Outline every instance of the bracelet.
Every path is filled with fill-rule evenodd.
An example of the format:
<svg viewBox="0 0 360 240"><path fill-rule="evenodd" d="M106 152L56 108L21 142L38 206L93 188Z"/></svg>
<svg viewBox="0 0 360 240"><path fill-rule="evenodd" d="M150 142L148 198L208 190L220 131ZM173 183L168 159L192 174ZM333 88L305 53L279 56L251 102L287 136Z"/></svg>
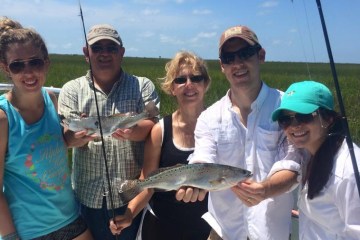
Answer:
<svg viewBox="0 0 360 240"><path fill-rule="evenodd" d="M20 238L17 232L13 232L9 234L6 234L8 235L2 237L2 240L19 240Z"/></svg>

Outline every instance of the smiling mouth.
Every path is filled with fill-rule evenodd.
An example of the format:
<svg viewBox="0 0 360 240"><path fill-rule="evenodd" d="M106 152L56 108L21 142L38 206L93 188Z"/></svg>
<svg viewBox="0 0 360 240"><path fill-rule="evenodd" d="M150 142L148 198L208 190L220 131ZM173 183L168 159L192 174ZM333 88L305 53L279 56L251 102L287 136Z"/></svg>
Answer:
<svg viewBox="0 0 360 240"><path fill-rule="evenodd" d="M292 136L297 137L302 137L306 135L308 133L304 131L300 132L296 132L292 133Z"/></svg>
<svg viewBox="0 0 360 240"><path fill-rule="evenodd" d="M248 73L248 70L244 70L242 71L238 71L235 73L233 74L237 77L239 77L244 75Z"/></svg>

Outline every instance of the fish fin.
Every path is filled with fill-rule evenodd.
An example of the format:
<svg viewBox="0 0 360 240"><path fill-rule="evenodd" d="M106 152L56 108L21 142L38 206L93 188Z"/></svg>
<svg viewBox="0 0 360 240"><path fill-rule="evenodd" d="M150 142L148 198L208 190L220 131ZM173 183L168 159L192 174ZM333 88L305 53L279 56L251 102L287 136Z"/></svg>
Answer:
<svg viewBox="0 0 360 240"><path fill-rule="evenodd" d="M125 181L121 181L117 187L118 191L118 194L120 199L123 204L124 205L125 205L138 195L143 189L141 188L139 184L142 181L138 180L123 180Z"/></svg>
<svg viewBox="0 0 360 240"><path fill-rule="evenodd" d="M150 119L151 118L155 117L160 114L159 110L154 101L150 101L145 107L145 110L148 114Z"/></svg>
<svg viewBox="0 0 360 240"><path fill-rule="evenodd" d="M179 167L186 165L187 164L176 164L176 165L168 167L159 168L150 173L148 176L149 177L153 176L164 171L168 171L167 170Z"/></svg>

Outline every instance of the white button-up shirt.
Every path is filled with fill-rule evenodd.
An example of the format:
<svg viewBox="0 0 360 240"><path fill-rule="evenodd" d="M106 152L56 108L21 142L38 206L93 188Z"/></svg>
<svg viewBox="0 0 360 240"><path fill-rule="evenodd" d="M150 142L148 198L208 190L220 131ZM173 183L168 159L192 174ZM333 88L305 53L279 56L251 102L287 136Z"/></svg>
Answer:
<svg viewBox="0 0 360 240"><path fill-rule="evenodd" d="M251 112L248 117L246 127L242 124L238 115L232 108L229 92L220 100L205 110L198 119L195 131L195 152L189 157L190 163L201 162L206 162L230 165L250 170L253 174L253 180L262 181L268 176L274 163L282 159L283 164L277 164L283 168L300 171L299 158L297 151L286 143L284 135L277 123L272 121L271 114L280 104L282 92L268 87L264 82L258 97L251 105ZM231 190L229 189L209 193L209 212L203 216L212 227L224 240L255 239L288 240L291 227L291 212L293 205L293 197L291 193L286 193L276 197L267 199L255 206L250 208L243 204Z"/></svg>
<svg viewBox="0 0 360 240"><path fill-rule="evenodd" d="M299 227L300 239L305 240L321 239L332 240L351 240L360 239L360 200L348 147L345 140L335 157L332 173L327 183L317 196L312 199L307 199L307 192L308 188L307 183L300 193L300 198L298 203L300 212L299 219ZM358 146L354 145L354 150L357 161L357 166L360 166L360 150Z"/></svg>

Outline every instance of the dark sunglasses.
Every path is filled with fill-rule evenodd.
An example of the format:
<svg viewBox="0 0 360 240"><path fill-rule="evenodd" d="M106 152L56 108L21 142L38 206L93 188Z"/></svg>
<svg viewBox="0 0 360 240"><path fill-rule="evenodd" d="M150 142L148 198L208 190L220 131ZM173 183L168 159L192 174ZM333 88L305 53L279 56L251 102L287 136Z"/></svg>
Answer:
<svg viewBox="0 0 360 240"><path fill-rule="evenodd" d="M25 68L27 66L33 70L39 71L43 69L45 62L43 59L37 58L33 58L35 59L31 59L22 61L15 61L11 62L8 66L9 70L14 74L18 74L22 72Z"/></svg>
<svg viewBox="0 0 360 240"><path fill-rule="evenodd" d="M297 113L293 115L281 115L278 119L278 123L281 128L284 129L288 128L289 126L293 124L293 123L295 119L298 124L307 124L313 121L315 117L317 114L317 112L312 112L314 113L307 114L303 114Z"/></svg>
<svg viewBox="0 0 360 240"><path fill-rule="evenodd" d="M186 76L188 77L184 76L178 77L173 80L174 83L179 84L183 84L187 82L187 79L191 79L189 80L193 83L199 83L204 80L205 80L204 76L200 75L195 75L193 76Z"/></svg>
<svg viewBox="0 0 360 240"><path fill-rule="evenodd" d="M100 45L94 45L90 46L90 47L92 51L92 52L97 54L98 53L104 52L112 54L117 54L119 51L119 47L115 45L102 46Z"/></svg>
<svg viewBox="0 0 360 240"><path fill-rule="evenodd" d="M235 58L236 56L241 60L246 60L248 59L257 53L258 53L261 48L262 48L261 45L257 44L253 46L249 46L238 50L239 51L233 52L223 52L220 57L222 63L225 64L231 64L235 62Z"/></svg>

